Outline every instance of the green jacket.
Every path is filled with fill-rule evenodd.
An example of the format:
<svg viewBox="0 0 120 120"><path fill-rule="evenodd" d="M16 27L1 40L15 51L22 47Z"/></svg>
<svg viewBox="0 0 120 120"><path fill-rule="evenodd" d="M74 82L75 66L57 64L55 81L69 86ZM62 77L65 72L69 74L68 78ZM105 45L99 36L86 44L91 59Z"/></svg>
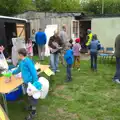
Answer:
<svg viewBox="0 0 120 120"><path fill-rule="evenodd" d="M92 39L93 35L91 32L88 36L88 40L87 41L86 46L89 46Z"/></svg>
<svg viewBox="0 0 120 120"><path fill-rule="evenodd" d="M117 57L120 57L120 34L116 37L115 44L115 51L114 55Z"/></svg>

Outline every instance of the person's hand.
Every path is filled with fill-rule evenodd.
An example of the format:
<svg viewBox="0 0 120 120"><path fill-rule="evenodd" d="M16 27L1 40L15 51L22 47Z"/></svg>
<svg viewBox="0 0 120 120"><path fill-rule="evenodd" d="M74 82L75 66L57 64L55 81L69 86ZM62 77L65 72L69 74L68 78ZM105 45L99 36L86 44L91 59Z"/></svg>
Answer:
<svg viewBox="0 0 120 120"><path fill-rule="evenodd" d="M10 83L11 81L11 77L7 78L9 77L6 77L5 82L6 83Z"/></svg>
<svg viewBox="0 0 120 120"><path fill-rule="evenodd" d="M90 54L90 52L86 53L85 53L88 57Z"/></svg>

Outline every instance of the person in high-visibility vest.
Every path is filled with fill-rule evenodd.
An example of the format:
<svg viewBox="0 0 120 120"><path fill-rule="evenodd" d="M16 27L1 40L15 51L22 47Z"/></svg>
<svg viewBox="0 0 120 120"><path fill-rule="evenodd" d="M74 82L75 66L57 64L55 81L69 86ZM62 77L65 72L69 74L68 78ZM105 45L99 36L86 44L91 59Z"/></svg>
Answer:
<svg viewBox="0 0 120 120"><path fill-rule="evenodd" d="M89 46L92 39L93 35L90 29L88 29L87 32L88 33L87 37L87 41L86 46Z"/></svg>

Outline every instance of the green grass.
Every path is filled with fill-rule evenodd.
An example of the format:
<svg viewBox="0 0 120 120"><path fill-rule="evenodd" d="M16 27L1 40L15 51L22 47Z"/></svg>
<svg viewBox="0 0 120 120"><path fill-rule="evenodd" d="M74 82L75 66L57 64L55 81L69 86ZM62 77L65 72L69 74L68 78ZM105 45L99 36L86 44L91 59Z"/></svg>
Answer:
<svg viewBox="0 0 120 120"><path fill-rule="evenodd" d="M98 71L97 73L93 73L89 68L89 61L81 61L81 70L79 73L78 71L74 69L72 70L73 76L73 81L70 83L66 83L64 82L66 74L65 69L64 67L60 66L60 68L61 72L59 73L51 79L50 84L51 89L52 87L52 91L50 91L48 97L44 100L39 100L39 104L37 108L38 110L38 114L35 120L120 120L120 85L116 84L112 82L112 78L114 74L115 70L115 64L108 65L100 64L98 66ZM24 120L24 118L27 113L28 112L23 111L23 106L24 108L25 102L22 100L14 102L10 102L8 103L9 111L9 115L11 120ZM35 58L36 62L39 59ZM44 63L49 63L48 60Z"/></svg>

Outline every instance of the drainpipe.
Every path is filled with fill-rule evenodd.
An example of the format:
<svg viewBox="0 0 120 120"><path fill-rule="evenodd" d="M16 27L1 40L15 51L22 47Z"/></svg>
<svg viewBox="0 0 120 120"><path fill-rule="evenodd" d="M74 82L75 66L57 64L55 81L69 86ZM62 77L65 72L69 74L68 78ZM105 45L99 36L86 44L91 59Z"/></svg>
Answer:
<svg viewBox="0 0 120 120"><path fill-rule="evenodd" d="M102 0L102 14L104 14L104 0Z"/></svg>

